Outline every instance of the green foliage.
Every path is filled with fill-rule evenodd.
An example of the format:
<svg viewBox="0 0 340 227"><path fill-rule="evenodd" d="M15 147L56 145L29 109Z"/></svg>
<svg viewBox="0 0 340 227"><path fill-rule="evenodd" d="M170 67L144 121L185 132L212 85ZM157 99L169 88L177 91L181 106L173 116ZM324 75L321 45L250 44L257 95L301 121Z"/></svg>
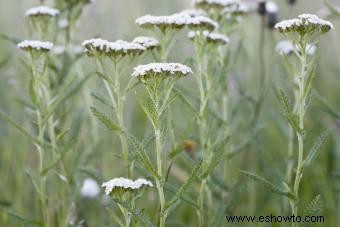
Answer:
<svg viewBox="0 0 340 227"><path fill-rule="evenodd" d="M308 166L316 159L320 152L322 147L326 142L328 137L329 137L331 131L327 130L320 135L311 149L308 154L304 161L304 166Z"/></svg>
<svg viewBox="0 0 340 227"><path fill-rule="evenodd" d="M322 211L324 206L323 201L321 197L321 195L317 195L314 199L309 202L305 208L305 209L303 213L303 217L310 216L308 217L320 215L321 211ZM305 222L300 225L302 227L308 227L312 226L313 223L311 222Z"/></svg>
<svg viewBox="0 0 340 227"><path fill-rule="evenodd" d="M101 122L105 125L107 129L112 131L116 131L118 132L122 130L119 126L119 125L112 121L106 114L101 112L94 107L92 107L90 108L93 115Z"/></svg>

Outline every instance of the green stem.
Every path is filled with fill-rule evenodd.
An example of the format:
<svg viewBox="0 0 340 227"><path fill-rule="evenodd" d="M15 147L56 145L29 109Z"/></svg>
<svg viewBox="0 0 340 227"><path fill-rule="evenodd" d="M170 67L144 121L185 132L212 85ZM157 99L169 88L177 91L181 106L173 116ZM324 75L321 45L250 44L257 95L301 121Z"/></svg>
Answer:
<svg viewBox="0 0 340 227"><path fill-rule="evenodd" d="M306 76L308 64L307 63L306 45L301 40L301 53L302 51L301 58L301 74L299 75L298 84L299 92L297 104L297 111L299 127L299 132L297 132L298 148L298 160L296 174L294 182L294 186L293 190L295 195L298 200L299 196L299 192L300 184L303 174L303 169L304 147L304 137L303 133L304 129L304 120L305 112L306 98L305 96ZM298 202L294 202L292 205L292 211L293 215L298 216ZM294 227L298 225L294 222L292 225Z"/></svg>

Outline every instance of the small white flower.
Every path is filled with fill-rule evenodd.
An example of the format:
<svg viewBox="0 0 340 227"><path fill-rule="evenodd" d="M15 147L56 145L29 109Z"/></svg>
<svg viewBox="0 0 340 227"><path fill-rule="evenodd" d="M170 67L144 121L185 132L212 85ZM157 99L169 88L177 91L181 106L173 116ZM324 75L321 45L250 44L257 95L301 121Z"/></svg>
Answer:
<svg viewBox="0 0 340 227"><path fill-rule="evenodd" d="M40 41L36 40L25 40L21 42L17 45L19 49L28 50L45 51L50 51L53 47L53 43L49 42Z"/></svg>
<svg viewBox="0 0 340 227"><path fill-rule="evenodd" d="M198 17L194 17L188 18L187 23L188 26L193 29L194 29L213 30L218 28L219 27L218 23L214 21L207 17L203 16L196 16Z"/></svg>
<svg viewBox="0 0 340 227"><path fill-rule="evenodd" d="M85 40L82 45L85 47L85 52L91 56L97 54L95 53L103 54L114 57L120 55L118 56L123 56L127 54L139 54L147 49L141 45L137 43L131 42L127 42L122 40L118 40L114 42L112 42L102 39L91 39L89 40Z"/></svg>
<svg viewBox="0 0 340 227"><path fill-rule="evenodd" d="M151 37L139 36L140 37L136 37L132 42L141 45L147 49L152 49L160 45L159 41Z"/></svg>
<svg viewBox="0 0 340 227"><path fill-rule="evenodd" d="M266 4L266 9L267 13L278 13L279 9L278 5L274 2L272 1L267 1Z"/></svg>
<svg viewBox="0 0 340 227"><path fill-rule="evenodd" d="M100 189L97 182L94 179L88 178L84 180L81 190L81 193L82 197L89 198L93 198L97 196L100 192Z"/></svg>
<svg viewBox="0 0 340 227"><path fill-rule="evenodd" d="M68 27L69 25L69 21L66 19L61 19L63 20L59 20L58 23L58 27L62 29L64 29Z"/></svg>
<svg viewBox="0 0 340 227"><path fill-rule="evenodd" d="M285 20L280 22L275 25L275 28L279 30L279 31L283 33L286 32L298 32L302 33L311 32L319 32L324 33L334 28L333 24L331 22L321 19L315 15L311 14L300 14L297 19Z"/></svg>
<svg viewBox="0 0 340 227"><path fill-rule="evenodd" d="M230 41L228 37L222 34L215 33L211 33L207 31L199 32L192 31L190 32L189 32L188 36L190 39L194 39L196 36L203 35L206 39L209 42L217 44L217 43L220 44L224 45L229 43Z"/></svg>
<svg viewBox="0 0 340 227"><path fill-rule="evenodd" d="M137 190L145 186L153 187L153 185L150 181L143 179L139 179L135 181L134 181L130 179L119 177L121 178L115 178L102 184L102 187L105 188L105 193L106 195L110 195L113 190L116 189L136 190Z"/></svg>
<svg viewBox="0 0 340 227"><path fill-rule="evenodd" d="M45 6L37 6L39 7L34 7L27 10L26 12L26 16L28 17L41 16L45 16L54 17L58 15L60 13L59 10Z"/></svg>
<svg viewBox="0 0 340 227"><path fill-rule="evenodd" d="M185 14L191 17L206 16L206 15L205 11L204 11L200 9L188 9L181 11L180 14Z"/></svg>
<svg viewBox="0 0 340 227"><path fill-rule="evenodd" d="M180 14L175 14L168 16L159 16L147 15L137 18L135 22L140 26L146 28L152 27L154 26L158 27L162 29L169 28L180 29L184 27L187 23L188 15L182 14L178 13Z"/></svg>
<svg viewBox="0 0 340 227"><path fill-rule="evenodd" d="M194 0L192 1L193 5L200 7L227 7L232 5L237 4L241 1L238 0Z"/></svg>
<svg viewBox="0 0 340 227"><path fill-rule="evenodd" d="M144 78L148 76L155 75L165 75L163 74L177 75L184 76L193 73L191 69L189 67L179 63L149 63L151 64L144 65L140 65L134 68L134 72L133 72L132 76L139 78Z"/></svg>
<svg viewBox="0 0 340 227"><path fill-rule="evenodd" d="M282 41L277 44L275 49L277 53L283 56L285 56L294 53L294 51L299 51L296 45L295 47L292 42L288 40L283 40L285 41ZM307 49L307 54L311 56L314 55L315 55L317 48L315 45L308 44L306 47Z"/></svg>

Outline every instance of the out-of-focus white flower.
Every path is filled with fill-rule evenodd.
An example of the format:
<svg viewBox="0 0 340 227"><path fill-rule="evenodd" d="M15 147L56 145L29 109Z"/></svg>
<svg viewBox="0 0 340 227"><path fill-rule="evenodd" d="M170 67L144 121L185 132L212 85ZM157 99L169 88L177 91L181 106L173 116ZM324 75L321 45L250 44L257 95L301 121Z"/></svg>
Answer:
<svg viewBox="0 0 340 227"><path fill-rule="evenodd" d="M37 6L39 7L34 7L27 10L26 12L26 16L28 17L41 16L45 16L54 17L58 15L60 13L59 10L45 6Z"/></svg>
<svg viewBox="0 0 340 227"><path fill-rule="evenodd" d="M61 19L63 20L59 20L58 23L58 27L62 29L64 29L68 27L69 25L69 21L66 19Z"/></svg>
<svg viewBox="0 0 340 227"><path fill-rule="evenodd" d="M179 63L149 63L151 64L144 65L140 65L134 68L133 74L131 75L140 79L144 79L151 76L156 75L168 75L185 76L193 73L191 69L187 66Z"/></svg>
<svg viewBox="0 0 340 227"><path fill-rule="evenodd" d="M149 181L145 179L138 179L134 181L130 179L119 177L121 178L115 178L109 181L103 183L102 186L105 190L105 194L108 195L110 195L115 189L132 190L137 190L143 187L147 186L149 187L153 187L153 184Z"/></svg>
<svg viewBox="0 0 340 227"><path fill-rule="evenodd" d="M279 9L278 5L274 2L272 1L267 1L266 4L266 9L267 13L278 13Z"/></svg>
<svg viewBox="0 0 340 227"><path fill-rule="evenodd" d="M195 17L192 17L187 19L187 24L189 27L190 28L196 30L196 29L203 30L209 30L211 31L219 27L218 23L214 21L207 17L203 16L199 16Z"/></svg>
<svg viewBox="0 0 340 227"><path fill-rule="evenodd" d="M180 14L185 14L191 17L206 16L206 15L205 11L204 11L200 9L188 9L181 11Z"/></svg>
<svg viewBox="0 0 340 227"><path fill-rule="evenodd" d="M236 4L240 2L239 0L194 0L192 1L193 5L194 5L198 7L218 7L222 8L230 6L234 4Z"/></svg>
<svg viewBox="0 0 340 227"><path fill-rule="evenodd" d="M139 36L140 37L136 37L132 42L141 45L147 49L152 49L160 45L159 41L151 37Z"/></svg>
<svg viewBox="0 0 340 227"><path fill-rule="evenodd" d="M241 15L245 14L249 12L249 7L245 3L241 2L240 3L231 5L232 6L226 7L221 11L222 16L226 14L229 15Z"/></svg>
<svg viewBox="0 0 340 227"><path fill-rule="evenodd" d="M331 22L321 19L315 15L311 14L302 14L298 16L298 18L287 20L282 21L276 24L275 27L277 29L282 33L297 32L302 33L304 33L309 32L307 33L316 32L325 33L334 28L333 24Z"/></svg>
<svg viewBox="0 0 340 227"><path fill-rule="evenodd" d="M94 179L88 178L84 180L81 190L81 196L87 198L93 198L97 196L100 192L100 189L97 182Z"/></svg>
<svg viewBox="0 0 340 227"><path fill-rule="evenodd" d="M204 35L203 36L206 38L207 42L213 43L216 44L220 44L224 45L229 43L230 41L228 37L222 34L216 33L211 33L207 31L200 32L196 31L191 31L190 33L189 31L188 37L193 40L194 39L198 36Z"/></svg>
<svg viewBox="0 0 340 227"><path fill-rule="evenodd" d="M53 47L53 43L49 42L42 41L36 40L25 40L17 44L18 48L19 48L26 51L34 50L39 51L50 51Z"/></svg>
<svg viewBox="0 0 340 227"><path fill-rule="evenodd" d="M65 53L65 47L60 45L56 45L54 46L52 52L53 50L53 54L58 55L63 55L61 54Z"/></svg>
<svg viewBox="0 0 340 227"><path fill-rule="evenodd" d="M286 40L279 42L276 46L276 52L281 55L284 56L294 53L294 51L296 51L300 52L296 46L294 46L292 42L288 40ZM315 55L317 48L315 45L308 44L306 47L307 51L307 55L311 55L309 56Z"/></svg>
<svg viewBox="0 0 340 227"><path fill-rule="evenodd" d="M112 42L102 39L91 39L89 40L85 40L82 45L85 47L85 51L89 56L93 56L97 54L102 55L106 55L110 57L115 57L119 56L132 55L140 54L147 49L143 46L137 43L131 42L127 42L122 40L118 40L114 42Z"/></svg>

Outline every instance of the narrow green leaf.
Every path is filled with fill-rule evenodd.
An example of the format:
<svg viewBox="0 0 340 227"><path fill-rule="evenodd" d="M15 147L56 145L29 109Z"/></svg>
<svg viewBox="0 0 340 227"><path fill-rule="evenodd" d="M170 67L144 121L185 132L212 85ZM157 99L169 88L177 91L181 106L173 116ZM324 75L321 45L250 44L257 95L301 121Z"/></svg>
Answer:
<svg viewBox="0 0 340 227"><path fill-rule="evenodd" d="M104 177L102 176L101 172L90 166L81 166L77 169L81 172L85 173L92 178L99 182L103 182L104 181Z"/></svg>
<svg viewBox="0 0 340 227"><path fill-rule="evenodd" d="M98 101L106 106L110 107L111 109L115 109L114 108L110 101L104 97L101 94L97 93L93 93L95 92L91 93L91 96Z"/></svg>
<svg viewBox="0 0 340 227"><path fill-rule="evenodd" d="M139 101L139 103L142 108L144 112L147 116L150 121L155 128L159 128L160 122L159 124L159 119L157 110L155 104L151 101L153 100L148 99L148 101Z"/></svg>
<svg viewBox="0 0 340 227"><path fill-rule="evenodd" d="M262 185L267 189L273 193L276 194L280 195L285 196L291 199L296 200L295 196L290 192L288 190L288 192L281 189L277 186L272 183L266 179L253 173L241 170L240 169L240 173L257 183L261 184Z"/></svg>
<svg viewBox="0 0 340 227"><path fill-rule="evenodd" d="M92 107L94 106L90 107L92 114L107 127L108 130L115 131L121 131L121 129L118 124L114 123L106 114L101 112L94 107Z"/></svg>
<svg viewBox="0 0 340 227"><path fill-rule="evenodd" d="M327 130L323 132L318 138L311 149L304 161L304 166L308 166L316 159L320 152L322 147L325 143L330 134L330 132L331 131Z"/></svg>
<svg viewBox="0 0 340 227"><path fill-rule="evenodd" d="M146 226L148 227L152 227L154 226L147 216L143 213L140 209L132 207L130 204L130 203L116 199L113 199L115 202L119 204L125 208L137 219Z"/></svg>
<svg viewBox="0 0 340 227"><path fill-rule="evenodd" d="M288 97L282 89L279 89L278 93L280 100L281 103L285 113L285 115L289 123L296 132L302 132L302 131L298 125L297 117L294 114L289 101Z"/></svg>
<svg viewBox="0 0 340 227"><path fill-rule="evenodd" d="M105 81L111 84L114 84L111 78L107 76L100 72L96 72L96 75Z"/></svg>
<svg viewBox="0 0 340 227"><path fill-rule="evenodd" d="M177 96L178 97L181 99L184 104L188 104L187 105L192 111L197 117L199 114L195 107L194 106L186 97L184 97L186 96L181 93L183 92L178 89L174 88L173 91Z"/></svg>
<svg viewBox="0 0 340 227"><path fill-rule="evenodd" d="M30 133L24 128L19 124L16 122L11 118L4 112L1 109L0 112L0 116L7 122L13 126L17 129L24 135L34 142L34 143L42 145L41 144L41 142L39 141L30 134L32 133Z"/></svg>
<svg viewBox="0 0 340 227"><path fill-rule="evenodd" d="M165 209L168 209L178 201L182 196L185 191L189 188L192 183L198 176L200 172L200 170L202 166L203 161L201 158L194 166L190 175L186 181L180 188L178 191L170 201L166 204Z"/></svg>
<svg viewBox="0 0 340 227"><path fill-rule="evenodd" d="M130 151L132 152L136 155L138 159L143 165L155 178L160 179L161 179L153 165L151 161L144 148L143 144L142 144L132 135L128 135L128 142L131 147Z"/></svg>
<svg viewBox="0 0 340 227"><path fill-rule="evenodd" d="M316 216L320 214L324 206L323 201L321 197L321 195L317 195L313 200L308 203L303 213L303 215L304 217L309 216ZM304 222L299 226L304 227L308 227L312 226L312 222Z"/></svg>
<svg viewBox="0 0 340 227"><path fill-rule="evenodd" d="M220 162L222 160L222 156L223 156L226 150L225 147L228 144L229 140L230 137L228 135L227 137L223 139L220 143L218 143L214 149L213 148L214 152L213 155L209 163L207 168L205 169L203 174L203 178L209 175L216 167Z"/></svg>
<svg viewBox="0 0 340 227"><path fill-rule="evenodd" d="M34 221L27 218L16 212L12 211L6 210L6 213L11 216L15 218L20 221L26 225L31 227L36 226L43 226L43 224L42 223L38 221Z"/></svg>

